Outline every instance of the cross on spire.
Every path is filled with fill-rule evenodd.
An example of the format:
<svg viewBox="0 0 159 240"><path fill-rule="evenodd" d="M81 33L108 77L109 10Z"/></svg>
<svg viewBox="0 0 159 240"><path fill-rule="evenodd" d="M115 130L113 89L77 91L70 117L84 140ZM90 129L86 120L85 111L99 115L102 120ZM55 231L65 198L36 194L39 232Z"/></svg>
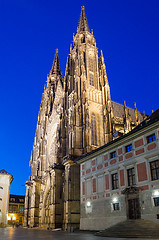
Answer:
<svg viewBox="0 0 159 240"><path fill-rule="evenodd" d="M77 33L80 33L82 31L86 31L90 32L90 30L88 24L87 18L85 12L85 7L83 6L81 6L81 13L78 27L77 28Z"/></svg>

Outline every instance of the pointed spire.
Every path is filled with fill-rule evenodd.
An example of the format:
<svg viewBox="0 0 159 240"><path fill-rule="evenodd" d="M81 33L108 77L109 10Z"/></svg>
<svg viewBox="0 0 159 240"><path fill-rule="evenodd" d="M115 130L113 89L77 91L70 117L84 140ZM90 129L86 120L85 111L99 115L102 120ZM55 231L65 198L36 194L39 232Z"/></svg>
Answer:
<svg viewBox="0 0 159 240"><path fill-rule="evenodd" d="M66 67L65 71L65 75L69 74L69 57L67 57Z"/></svg>
<svg viewBox="0 0 159 240"><path fill-rule="evenodd" d="M50 74L60 74L61 76L60 64L59 60L58 49L56 49L56 52L54 60Z"/></svg>
<svg viewBox="0 0 159 240"><path fill-rule="evenodd" d="M101 53L100 58L100 65L103 65L104 63L104 59L102 50L99 52Z"/></svg>
<svg viewBox="0 0 159 240"><path fill-rule="evenodd" d="M135 125L137 126L140 122L137 109L136 104L136 102L134 102L134 104L135 110L134 108L135 116Z"/></svg>
<svg viewBox="0 0 159 240"><path fill-rule="evenodd" d="M77 33L80 33L82 31L86 31L90 32L90 30L88 24L87 18L85 12L85 7L83 6L81 6L81 12L78 28L77 29Z"/></svg>

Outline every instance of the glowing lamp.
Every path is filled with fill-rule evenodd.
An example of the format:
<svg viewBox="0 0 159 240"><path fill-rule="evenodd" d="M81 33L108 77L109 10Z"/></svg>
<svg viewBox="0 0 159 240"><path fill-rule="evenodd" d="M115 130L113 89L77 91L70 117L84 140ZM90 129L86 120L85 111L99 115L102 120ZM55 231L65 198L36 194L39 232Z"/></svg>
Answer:
<svg viewBox="0 0 159 240"><path fill-rule="evenodd" d="M117 203L118 202L118 198L116 197L114 197L112 201L114 202L112 203Z"/></svg>
<svg viewBox="0 0 159 240"><path fill-rule="evenodd" d="M154 196L159 196L159 190L155 190L154 192Z"/></svg>

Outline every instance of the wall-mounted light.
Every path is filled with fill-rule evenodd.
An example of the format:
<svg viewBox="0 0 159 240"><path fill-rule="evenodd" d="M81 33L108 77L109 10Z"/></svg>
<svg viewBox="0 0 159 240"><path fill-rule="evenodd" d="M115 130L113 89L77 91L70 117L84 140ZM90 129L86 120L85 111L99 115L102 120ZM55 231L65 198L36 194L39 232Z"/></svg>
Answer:
<svg viewBox="0 0 159 240"><path fill-rule="evenodd" d="M112 200L113 203L117 203L118 202L118 198L116 197L115 196Z"/></svg>
<svg viewBox="0 0 159 240"><path fill-rule="evenodd" d="M154 196L159 196L159 190L155 190L153 193Z"/></svg>
<svg viewBox="0 0 159 240"><path fill-rule="evenodd" d="M90 207L91 206L91 202L89 201L87 201L87 207Z"/></svg>
<svg viewBox="0 0 159 240"><path fill-rule="evenodd" d="M14 216L13 215L12 220L16 220L16 217Z"/></svg>
<svg viewBox="0 0 159 240"><path fill-rule="evenodd" d="M11 216L7 216L7 219L10 220L11 220Z"/></svg>

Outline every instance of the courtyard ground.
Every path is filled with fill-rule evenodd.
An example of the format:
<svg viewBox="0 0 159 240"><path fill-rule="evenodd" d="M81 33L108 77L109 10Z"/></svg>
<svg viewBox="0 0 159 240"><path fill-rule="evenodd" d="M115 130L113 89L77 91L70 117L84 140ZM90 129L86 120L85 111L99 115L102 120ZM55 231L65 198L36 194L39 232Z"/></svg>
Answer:
<svg viewBox="0 0 159 240"><path fill-rule="evenodd" d="M124 240L127 238L109 238L97 236L94 236L94 234L90 232L77 232L71 233L60 231L40 230L36 229L18 228L6 227L8 228L0 228L0 240L44 240L42 239L48 240L52 239L53 240L105 240L103 239L110 240Z"/></svg>

